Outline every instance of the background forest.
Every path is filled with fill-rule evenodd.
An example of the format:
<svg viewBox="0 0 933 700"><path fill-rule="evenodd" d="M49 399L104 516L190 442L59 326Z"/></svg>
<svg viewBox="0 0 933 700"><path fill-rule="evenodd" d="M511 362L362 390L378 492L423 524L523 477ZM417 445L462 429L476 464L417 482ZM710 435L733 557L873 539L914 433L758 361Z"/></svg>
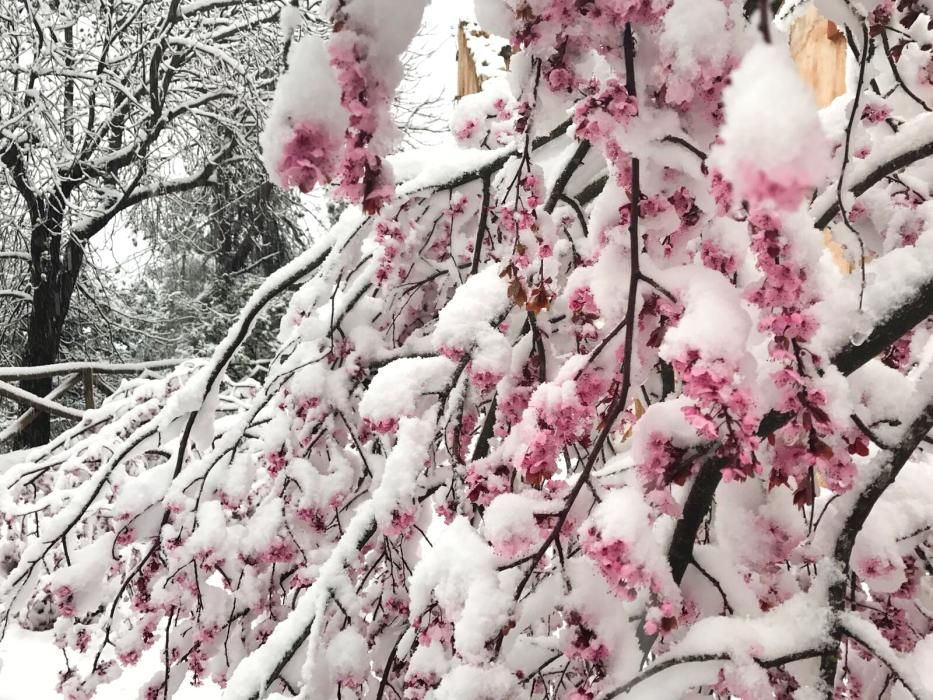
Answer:
<svg viewBox="0 0 933 700"><path fill-rule="evenodd" d="M162 369L185 359L209 355L259 283L293 257L336 220L343 206L273 186L261 162L259 138L268 104L292 43L308 33L326 33L315 7L272 0L241 2L91 2L64 0L57 2L0 2L0 92L3 222L0 226L0 368L80 361L131 363L153 361ZM448 64L447 78L429 75L427 64L453 32L445 23L420 36L404 58L406 81L394 101L394 112L405 133L400 148L437 140L444 126L439 108L449 100L455 66ZM261 378L272 350L284 303L265 314L231 368L233 376ZM69 423L68 418L38 414L24 430L0 432L12 446L41 444ZM87 390L77 381L70 388L49 376L23 382L21 388L43 397L59 387L53 399L67 405L82 405ZM0 424L10 424L25 408L7 395L0 399ZM120 380L94 378L94 391L105 397Z"/></svg>

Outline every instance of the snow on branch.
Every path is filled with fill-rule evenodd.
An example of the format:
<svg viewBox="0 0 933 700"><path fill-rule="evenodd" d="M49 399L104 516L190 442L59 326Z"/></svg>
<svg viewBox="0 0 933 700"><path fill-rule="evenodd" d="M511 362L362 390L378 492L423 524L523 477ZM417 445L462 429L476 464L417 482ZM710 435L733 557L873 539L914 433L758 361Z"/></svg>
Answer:
<svg viewBox="0 0 933 700"><path fill-rule="evenodd" d="M245 75L248 72L245 66L228 52L199 40L180 37L172 37L169 42L170 44L204 52L217 59L222 63L241 75Z"/></svg>
<svg viewBox="0 0 933 700"><path fill-rule="evenodd" d="M27 293L20 290L0 289L0 297L4 297L16 299L30 303L32 302L32 297Z"/></svg>
<svg viewBox="0 0 933 700"><path fill-rule="evenodd" d="M492 77L453 108L450 143L399 154L388 108L398 83L399 58L417 28L425 3L328 0L319 9L333 31L326 41L299 31L262 137L265 163L276 183L306 191L325 184L350 205L330 231L259 287L210 359L130 381L49 445L17 458L0 476L0 551L13 565L0 582L0 620L7 625L55 614L54 635L70 658L59 689L82 699L143 658L158 658L141 697L169 698L186 678L222 686L226 699L404 697L413 700L676 698L695 693L725 697L883 696L890 688L930 696L914 667L929 653L933 616L927 600L933 573L933 506L929 504L933 331L933 218L923 152L933 127L922 104L933 104L933 59L923 39L912 34L930 18L887 2L844 26L867 80L821 114L767 15L747 18L740 3L717 0L588 0L584 3L477 0L478 23L513 48L508 79ZM264 382L234 385L223 378L228 365L274 297L292 294ZM177 5L176 16L199 16L224 2ZM23 153L12 147L5 157L14 176Z"/></svg>
<svg viewBox="0 0 933 700"><path fill-rule="evenodd" d="M933 114L924 114L909 122L905 128L888 137L875 149L852 169L846 179L847 189L856 197L863 195L873 187L887 178L921 162L933 155L933 139L930 134L933 123ZM835 187L829 187L811 204L811 212L817 228L825 228L839 212L839 205L835 197Z"/></svg>
<svg viewBox="0 0 933 700"><path fill-rule="evenodd" d="M896 681L904 685L914 699L923 700L933 697L933 692L928 690L929 685L913 660L898 653L880 631L871 622L851 613L846 613L841 616L839 626L843 634L867 650L884 664L895 675Z"/></svg>

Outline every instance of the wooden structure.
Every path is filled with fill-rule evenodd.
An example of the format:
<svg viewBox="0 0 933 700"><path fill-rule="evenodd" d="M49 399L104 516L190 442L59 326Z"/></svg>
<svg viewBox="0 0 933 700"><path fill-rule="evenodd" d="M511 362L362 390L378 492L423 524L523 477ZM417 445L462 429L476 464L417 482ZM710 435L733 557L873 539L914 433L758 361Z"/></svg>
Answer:
<svg viewBox="0 0 933 700"><path fill-rule="evenodd" d="M506 41L492 37L475 23L461 21L458 26L457 37L457 61L458 65L457 98L480 92L484 80L508 70L510 59L510 47Z"/></svg>
<svg viewBox="0 0 933 700"><path fill-rule="evenodd" d="M27 408L25 412L9 424L0 429L0 445L21 432L42 413L77 421L82 419L84 411L95 407L95 387L106 397L115 391L99 375L136 375L151 371L171 369L186 361L178 359L122 364L95 362L76 362L34 367L12 367L0 368L0 397L11 400ZM13 383L22 379L58 376L61 380L47 396L38 396L22 389ZM60 400L67 392L79 383L83 384L84 407L80 409L61 404Z"/></svg>
<svg viewBox="0 0 933 700"><path fill-rule="evenodd" d="M74 362L32 367L0 367L0 399L12 400L26 410L7 425L0 425L0 446L16 436L42 413L77 422L83 419L85 411L95 408L95 394L105 398L122 390L109 385L103 376L121 376L138 377L157 376L156 373L171 370L186 362L205 363L205 358L183 358L119 364L100 362ZM38 377L60 377L58 383L48 395L40 396L22 389L15 382ZM61 400L68 392L79 385L83 385L83 406L75 408L64 404ZM271 360L259 359L252 362L248 376L253 377L268 370ZM219 413L236 410L237 406L222 397ZM230 386L240 386L239 382L230 382Z"/></svg>
<svg viewBox="0 0 933 700"><path fill-rule="evenodd" d="M790 35L790 48L795 61L803 77L813 89L820 107L828 106L836 97L846 93L845 72L847 52L845 36L834 23L820 16L815 7L811 6L793 25Z"/></svg>
<svg viewBox="0 0 933 700"><path fill-rule="evenodd" d="M457 88L457 98L470 94L478 93L481 88L481 83L474 58L468 44L466 35L468 23L461 21L458 26L457 37L457 61L458 65Z"/></svg>
<svg viewBox="0 0 933 700"><path fill-rule="evenodd" d="M820 16L813 5L793 25L790 35L790 46L793 57L803 78L813 88L819 108L826 107L837 97L846 92L846 64L848 47L844 35L834 23ZM845 273L850 273L853 268L842 247L835 241L827 229L824 233L824 243L832 254L838 268Z"/></svg>

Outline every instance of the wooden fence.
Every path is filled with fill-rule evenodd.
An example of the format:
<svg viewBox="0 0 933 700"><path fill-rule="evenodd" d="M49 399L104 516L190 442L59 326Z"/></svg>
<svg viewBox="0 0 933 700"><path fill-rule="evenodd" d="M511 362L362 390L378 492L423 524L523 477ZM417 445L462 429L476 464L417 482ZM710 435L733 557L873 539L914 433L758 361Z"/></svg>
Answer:
<svg viewBox="0 0 933 700"><path fill-rule="evenodd" d="M81 420L84 411L96 407L95 388L104 396L108 396L116 391L102 377L109 375L128 375L135 376L147 372L171 369L186 361L185 359L170 359L156 361L118 364L99 362L76 362L30 367L0 367L0 397L12 400L27 410L0 431L0 445L22 432L42 412L58 417L76 421ZM39 396L22 389L14 383L26 378L60 377L58 383L47 396ZM60 398L79 384L83 385L83 408L74 408L61 403Z"/></svg>

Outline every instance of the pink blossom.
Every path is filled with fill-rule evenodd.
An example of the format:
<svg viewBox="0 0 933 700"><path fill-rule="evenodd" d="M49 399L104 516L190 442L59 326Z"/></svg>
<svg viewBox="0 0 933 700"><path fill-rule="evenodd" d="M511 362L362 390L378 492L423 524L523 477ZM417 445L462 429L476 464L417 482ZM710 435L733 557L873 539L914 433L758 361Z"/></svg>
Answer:
<svg viewBox="0 0 933 700"><path fill-rule="evenodd" d="M415 522L415 516L413 512L405 511L393 510L390 522L383 530L384 534L389 537L406 536L412 528Z"/></svg>
<svg viewBox="0 0 933 700"><path fill-rule="evenodd" d="M663 590L660 576L649 568L647 563L638 559L636 549L633 544L620 539L605 540L597 529L592 526L586 530L581 539L581 545L585 553L599 568L603 576L617 595L629 601L636 598L638 589L645 589L657 592Z"/></svg>
<svg viewBox="0 0 933 700"><path fill-rule="evenodd" d="M318 183L327 182L334 178L336 159L335 152L336 146L329 138L325 129L313 123L305 122L296 125L293 129L291 136L283 148L283 154L278 166L278 175L284 187L297 186L302 193L310 192Z"/></svg>
<svg viewBox="0 0 933 700"><path fill-rule="evenodd" d="M813 189L812 176L805 168L792 164L780 167L773 167L763 170L755 162L747 161L739 165L739 175L741 186L736 188L736 196L749 201L753 205L769 202L783 210L795 210Z"/></svg>
<svg viewBox="0 0 933 700"><path fill-rule="evenodd" d="M136 664L140 658L140 649L132 648L119 652L118 659L123 666L131 666Z"/></svg>
<svg viewBox="0 0 933 700"><path fill-rule="evenodd" d="M710 179L711 192L717 205L717 210L720 215L724 214L729 211L732 207L734 199L734 189L732 184L725 179L722 173L715 170L711 172Z"/></svg>
<svg viewBox="0 0 933 700"><path fill-rule="evenodd" d="M266 459L269 471L273 476L287 466L286 454L284 449L276 451L270 452L266 454Z"/></svg>
<svg viewBox="0 0 933 700"><path fill-rule="evenodd" d="M605 663L609 657L609 649L599 638L592 627L581 614L572 610L567 617L567 623L571 631L567 653L570 658L578 658L591 663Z"/></svg>
<svg viewBox="0 0 933 700"><path fill-rule="evenodd" d="M869 103L864 106L861 115L861 119L870 124L877 124L883 122L889 118L892 110L887 104L880 103Z"/></svg>
<svg viewBox="0 0 933 700"><path fill-rule="evenodd" d="M283 538L276 538L273 542L260 553L260 560L269 563L285 563L289 562L297 555L293 543Z"/></svg>
<svg viewBox="0 0 933 700"><path fill-rule="evenodd" d="M560 445L553 431L545 429L537 431L530 440L519 465L527 482L535 484L544 481L556 472L556 460Z"/></svg>

